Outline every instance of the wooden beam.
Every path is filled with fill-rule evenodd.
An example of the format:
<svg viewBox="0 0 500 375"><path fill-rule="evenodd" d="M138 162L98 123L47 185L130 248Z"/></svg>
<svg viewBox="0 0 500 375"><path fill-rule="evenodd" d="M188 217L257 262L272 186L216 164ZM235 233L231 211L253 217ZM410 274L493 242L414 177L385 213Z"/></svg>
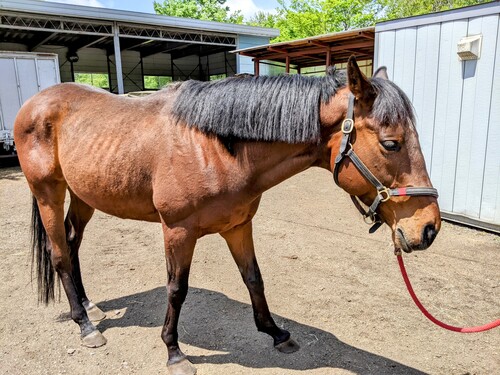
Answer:
<svg viewBox="0 0 500 375"><path fill-rule="evenodd" d="M326 54L326 58L325 65L327 69L331 64L331 51L332 50L328 49Z"/></svg>
<svg viewBox="0 0 500 375"><path fill-rule="evenodd" d="M267 50L274 52L285 54L289 53L288 52L287 50L275 47L273 47L269 46L268 48L267 46Z"/></svg>
<svg viewBox="0 0 500 375"><path fill-rule="evenodd" d="M285 71L288 75L290 72L290 56L287 55L286 57L285 64L286 64L285 67Z"/></svg>
<svg viewBox="0 0 500 375"><path fill-rule="evenodd" d="M254 74L255 76L259 76L260 73L259 68L259 59L254 59Z"/></svg>
<svg viewBox="0 0 500 375"><path fill-rule="evenodd" d="M289 52L286 54L291 57L303 56L305 54L312 55L310 54L324 53L327 51L333 52L337 52L345 50L349 50L361 48L367 48L375 46L372 40L366 41L351 43L343 45L339 45L327 48L325 52L325 48L309 48L301 51ZM261 55L260 54L259 59L267 59L272 60L278 58L284 58L282 53L277 54Z"/></svg>
<svg viewBox="0 0 500 375"><path fill-rule="evenodd" d="M373 33L364 32L360 32L359 35L362 37L369 39L374 40L375 37Z"/></svg>
<svg viewBox="0 0 500 375"><path fill-rule="evenodd" d="M309 39L308 44L312 44L317 46L324 47L328 48L330 46L326 43L322 42L313 40L310 40Z"/></svg>

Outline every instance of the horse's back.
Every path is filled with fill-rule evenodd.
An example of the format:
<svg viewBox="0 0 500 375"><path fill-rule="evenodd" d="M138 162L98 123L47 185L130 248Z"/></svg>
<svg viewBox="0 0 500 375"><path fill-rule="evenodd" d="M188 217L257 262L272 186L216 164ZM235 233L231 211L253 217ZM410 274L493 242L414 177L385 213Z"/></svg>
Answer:
<svg viewBox="0 0 500 375"><path fill-rule="evenodd" d="M27 101L21 109L16 119L14 134L20 162L27 179L33 185L40 181L64 180L73 192L89 204L106 212L120 216L152 220L148 215L156 216L152 202L152 189L151 182L155 166L154 153L157 148L162 125L158 118L158 112L163 110L159 100L120 97L101 90L76 84L60 84L44 90ZM135 214L132 205L137 206L139 212ZM169 122L167 117L162 122Z"/></svg>

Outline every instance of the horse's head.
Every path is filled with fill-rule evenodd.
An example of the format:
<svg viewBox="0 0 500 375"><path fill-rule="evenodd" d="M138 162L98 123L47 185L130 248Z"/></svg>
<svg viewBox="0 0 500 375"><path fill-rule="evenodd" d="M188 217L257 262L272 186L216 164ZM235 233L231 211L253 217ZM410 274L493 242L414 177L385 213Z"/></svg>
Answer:
<svg viewBox="0 0 500 375"><path fill-rule="evenodd" d="M334 132L328 144L331 151L330 167L339 186L351 195L359 198L365 205L372 207L373 211L367 210L367 217L387 224L391 227L396 248L409 252L413 250L423 250L430 246L439 230L441 222L436 192L432 187L426 168L414 123L413 107L403 91L387 79L386 69L379 69L370 80L362 74L354 58L350 58L347 69L348 85L339 91L329 103L322 106L321 115L323 123L338 124L344 119L351 117L354 121L353 127L348 120L342 123L340 131Z"/></svg>

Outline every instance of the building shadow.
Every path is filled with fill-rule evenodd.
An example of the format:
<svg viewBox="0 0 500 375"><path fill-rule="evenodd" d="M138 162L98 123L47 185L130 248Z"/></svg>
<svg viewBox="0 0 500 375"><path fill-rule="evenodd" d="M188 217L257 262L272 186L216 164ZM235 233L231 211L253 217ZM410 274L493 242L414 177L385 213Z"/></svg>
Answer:
<svg viewBox="0 0 500 375"><path fill-rule="evenodd" d="M294 370L310 370L320 368L344 369L356 374L364 375L373 374L399 374L420 375L425 373L379 355L348 345L329 332L275 315L273 316L277 324L289 330L296 341L300 344L301 348L298 352L286 355L274 350L271 337L256 331L251 305L231 299L221 293L199 288L190 288L187 299L183 307L179 324L179 339L180 343L218 352L210 355L188 357L194 363L209 363L214 364L233 363L250 368L278 368ZM99 322L98 327L102 333L110 328L139 326L144 327L162 327L166 309L167 288L159 287L148 291L98 303L101 309L107 312L111 318Z"/></svg>

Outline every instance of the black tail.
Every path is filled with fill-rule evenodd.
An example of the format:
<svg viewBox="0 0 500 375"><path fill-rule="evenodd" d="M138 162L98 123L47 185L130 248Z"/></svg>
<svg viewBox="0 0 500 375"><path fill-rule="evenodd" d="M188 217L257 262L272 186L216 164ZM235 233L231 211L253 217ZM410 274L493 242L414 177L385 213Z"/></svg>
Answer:
<svg viewBox="0 0 500 375"><path fill-rule="evenodd" d="M39 302L42 302L47 305L50 301L55 299L54 291L55 279L55 273L52 264L50 250L47 246L47 234L42 222L36 198L33 196L32 213L32 275L36 261L36 269L38 286Z"/></svg>

